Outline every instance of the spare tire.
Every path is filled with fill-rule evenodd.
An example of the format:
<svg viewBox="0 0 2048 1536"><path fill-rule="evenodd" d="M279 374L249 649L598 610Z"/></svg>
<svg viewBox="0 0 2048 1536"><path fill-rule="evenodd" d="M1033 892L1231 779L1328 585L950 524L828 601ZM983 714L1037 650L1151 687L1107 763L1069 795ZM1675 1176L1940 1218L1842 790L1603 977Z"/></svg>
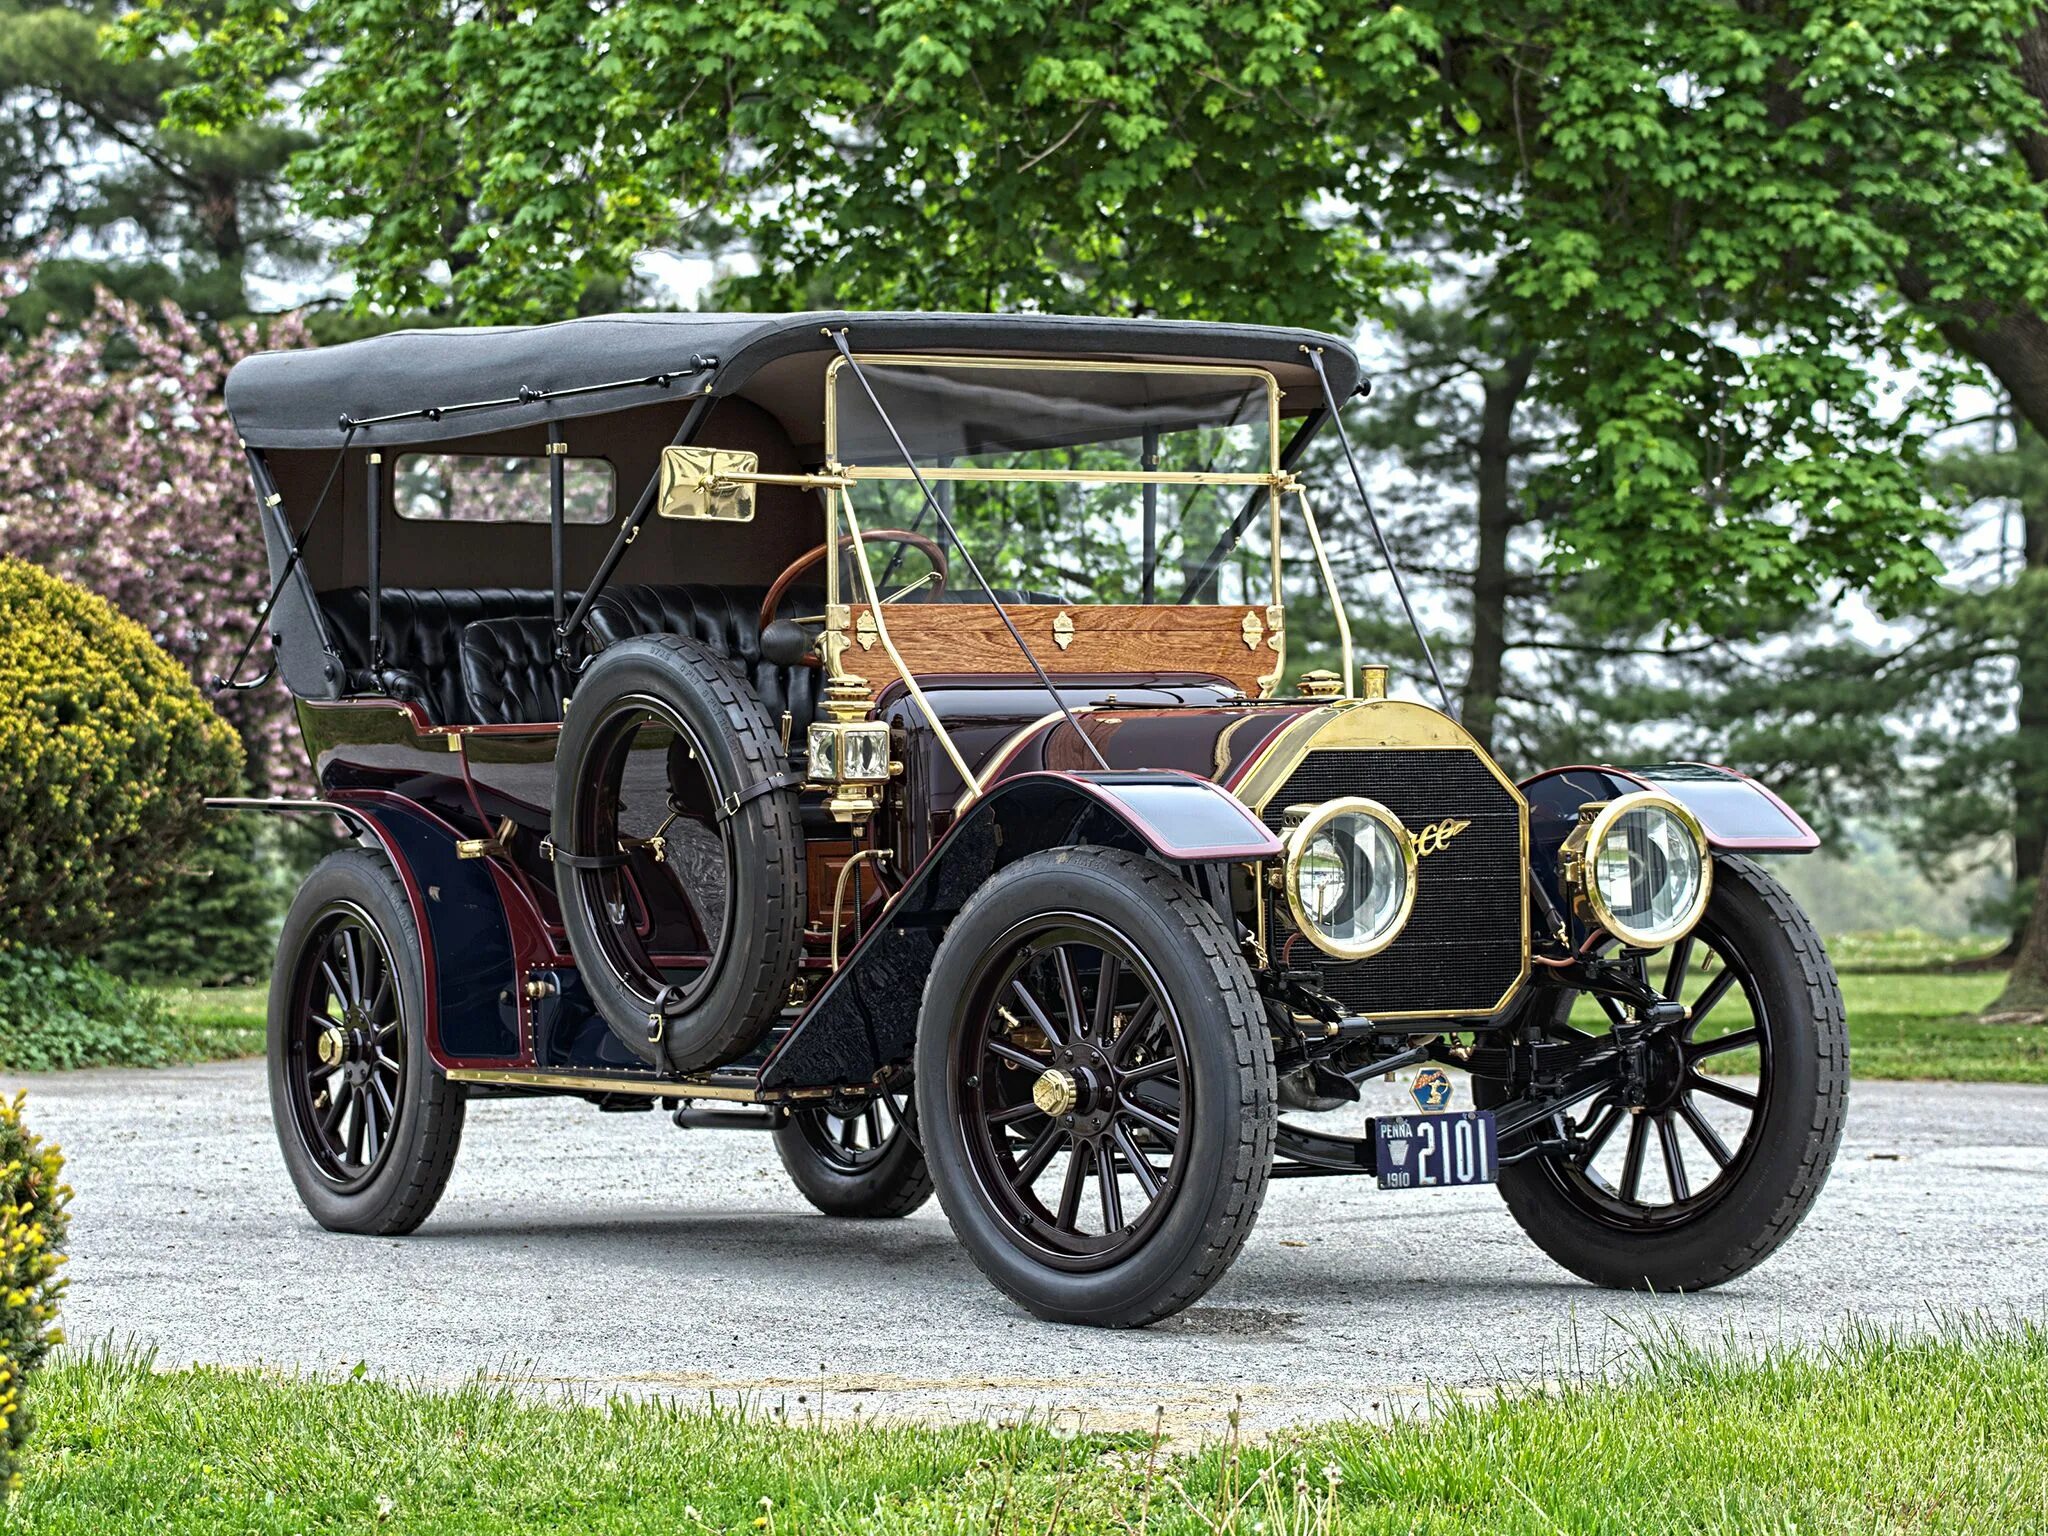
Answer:
<svg viewBox="0 0 2048 1536"><path fill-rule="evenodd" d="M754 1046L781 1012L801 961L807 890L796 785L763 704L722 658L692 639L660 634L609 646L586 670L566 714L558 750L551 837L563 925L585 989L614 1032L640 1060L677 1071L697 1071L731 1060Z"/></svg>

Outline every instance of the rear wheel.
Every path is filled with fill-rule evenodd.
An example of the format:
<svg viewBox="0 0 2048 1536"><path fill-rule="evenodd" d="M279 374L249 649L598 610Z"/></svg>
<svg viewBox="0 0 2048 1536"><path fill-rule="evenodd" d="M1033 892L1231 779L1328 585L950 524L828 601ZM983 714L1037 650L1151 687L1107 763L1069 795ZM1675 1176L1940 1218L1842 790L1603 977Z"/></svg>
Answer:
<svg viewBox="0 0 2048 1536"><path fill-rule="evenodd" d="M1186 1307L1221 1277L1251 1231L1269 1178L1275 1118L1271 1041L1248 969L1224 920L1164 867L1111 849L1081 848L1038 853L996 873L953 919L927 982L916 1055L918 1120L941 1201L956 1232L988 1279L1031 1312L1054 1320L1110 1326L1146 1325Z"/></svg>
<svg viewBox="0 0 2048 1536"><path fill-rule="evenodd" d="M366 850L350 849L323 859L304 883L284 923L270 997L267 1063L273 1119L288 1170L309 1212L332 1230L387 1235L410 1232L427 1217L444 1191L460 1142L466 1107L465 1092L434 1067L426 1049L424 972L420 940L403 887L385 859Z"/></svg>
<svg viewBox="0 0 2048 1536"><path fill-rule="evenodd" d="M1684 1023L1649 1037L1638 1083L1615 1082L1554 1121L1552 1136L1573 1146L1502 1168L1498 1185L1511 1213L1538 1246L1568 1269L1601 1286L1671 1291L1706 1289L1747 1272L1782 1244L1808 1212L1825 1182L1842 1133L1849 1085L1845 1013L1834 970L1810 921L1779 884L1749 859L1718 858L1708 911L1690 937L1641 960L1641 975L1656 993L1688 1006ZM1544 1032L1550 1039L1584 1041L1600 1022L1572 1014L1580 994L1567 992L1542 999ZM1476 1084L1482 1104L1502 1101L1502 1084ZM1619 1004L1606 1002L1610 1020L1626 1020Z"/></svg>
<svg viewBox="0 0 2048 1536"><path fill-rule="evenodd" d="M883 1093L865 1101L795 1109L774 1133L777 1151L794 1184L816 1208L828 1215L858 1218L892 1218L906 1215L923 1205L932 1193L931 1179L911 1125L908 1093Z"/></svg>

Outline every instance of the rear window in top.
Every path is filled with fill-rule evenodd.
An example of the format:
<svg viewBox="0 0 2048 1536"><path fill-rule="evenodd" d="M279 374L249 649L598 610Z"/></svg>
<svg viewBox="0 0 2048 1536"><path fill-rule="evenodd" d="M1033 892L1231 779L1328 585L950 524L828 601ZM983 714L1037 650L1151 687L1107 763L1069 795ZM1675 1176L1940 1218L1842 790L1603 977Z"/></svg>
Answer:
<svg viewBox="0 0 2048 1536"><path fill-rule="evenodd" d="M395 504L399 517L416 521L547 524L550 513L548 471L546 457L467 454L404 454L396 460L394 475ZM616 509L613 465L601 458L570 458L564 462L565 521L570 524L601 524L611 520Z"/></svg>

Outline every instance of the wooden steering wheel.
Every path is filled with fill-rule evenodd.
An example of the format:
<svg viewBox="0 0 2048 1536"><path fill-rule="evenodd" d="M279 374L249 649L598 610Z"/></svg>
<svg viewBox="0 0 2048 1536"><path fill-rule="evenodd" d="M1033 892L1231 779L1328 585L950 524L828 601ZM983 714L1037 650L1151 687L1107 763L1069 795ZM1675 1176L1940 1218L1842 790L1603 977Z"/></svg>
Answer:
<svg viewBox="0 0 2048 1536"><path fill-rule="evenodd" d="M829 545L821 543L796 559L783 570L769 587L763 601L758 620L759 629L764 631L773 621L781 600L797 578L824 560L832 550ZM863 544L870 544L877 541L908 544L926 555L938 577L938 586L944 587L950 571L943 548L933 539L913 531L897 529L863 530ZM841 547L851 543L851 534L840 535Z"/></svg>

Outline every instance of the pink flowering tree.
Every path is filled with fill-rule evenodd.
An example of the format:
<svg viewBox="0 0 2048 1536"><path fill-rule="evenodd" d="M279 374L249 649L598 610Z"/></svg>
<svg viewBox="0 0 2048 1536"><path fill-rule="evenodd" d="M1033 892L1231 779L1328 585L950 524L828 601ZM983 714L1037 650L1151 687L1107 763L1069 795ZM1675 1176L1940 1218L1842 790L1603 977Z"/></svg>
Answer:
<svg viewBox="0 0 2048 1536"><path fill-rule="evenodd" d="M226 671L248 637L270 583L245 462L222 398L225 378L234 361L255 350L310 344L298 318L203 330L170 305L154 318L102 291L94 310L76 331L45 331L14 353L0 352L0 547L95 591L142 625L202 683ZM274 681L258 691L222 694L215 702L246 743L249 775L258 791L277 791L302 771L285 749L289 701ZM25 286L26 269L0 266L0 306ZM268 642L258 644L250 673L268 664Z"/></svg>

